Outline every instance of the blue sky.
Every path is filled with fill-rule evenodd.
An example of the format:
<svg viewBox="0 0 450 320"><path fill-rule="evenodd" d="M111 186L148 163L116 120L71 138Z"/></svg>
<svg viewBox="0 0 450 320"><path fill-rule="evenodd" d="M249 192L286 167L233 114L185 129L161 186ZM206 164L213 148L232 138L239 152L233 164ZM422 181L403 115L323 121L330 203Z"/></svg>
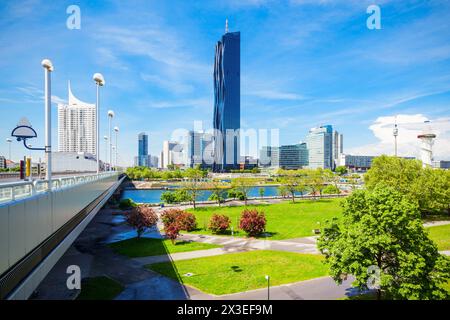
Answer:
<svg viewBox="0 0 450 320"><path fill-rule="evenodd" d="M119 145L121 164L130 164L137 151L137 133L144 131L149 134L149 152L159 155L163 140L169 139L174 129L181 128L192 129L194 120L203 121L205 129L211 126L213 109L213 87L212 74L215 43L224 32L225 18L229 19L230 31L241 31L241 112L243 128L279 128L281 144L294 143L303 140L309 128L322 124L331 124L344 135L344 149L346 153L369 154L392 153L391 124L396 115L400 125L399 150L402 155L415 155L418 149L416 134L422 120L431 120L438 135L435 147L436 158L450 159L450 1L413 1L299 0L283 1L267 0L167 1L2 1L0 5L0 124L0 154L8 155L6 140L14 126L22 116L27 116L40 135L32 145L43 145L43 70L39 62L44 58L50 58L56 68L52 75L54 103L67 99L67 80L71 81L73 93L85 102L95 102L95 88L92 78L93 73L102 72L107 84L102 90L101 119L102 137L106 132L107 110L112 109L116 112L115 124L120 127ZM381 7L381 30L369 30L366 26L366 8L373 2ZM66 8L73 3L81 8L81 30L68 30ZM57 147L56 103L53 109L53 147ZM16 141L13 145L13 160L27 153ZM42 156L39 152L32 152L34 158Z"/></svg>

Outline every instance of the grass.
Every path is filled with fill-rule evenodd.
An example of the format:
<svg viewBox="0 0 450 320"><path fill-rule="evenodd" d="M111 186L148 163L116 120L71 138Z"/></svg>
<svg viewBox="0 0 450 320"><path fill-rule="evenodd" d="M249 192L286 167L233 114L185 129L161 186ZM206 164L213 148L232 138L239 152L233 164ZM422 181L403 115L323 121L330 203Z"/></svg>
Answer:
<svg viewBox="0 0 450 320"><path fill-rule="evenodd" d="M273 286L315 278L327 275L327 268L322 262L323 258L319 255L263 250L259 250L241 253L235 253L196 259L176 261L148 265L147 268L177 280L182 283L189 285L207 293L218 295L228 294L267 287L266 275L270 275L270 285ZM190 277L185 274L194 273Z"/></svg>
<svg viewBox="0 0 450 320"><path fill-rule="evenodd" d="M439 250L450 250L450 224L445 225L437 226L427 228L425 229L429 231L429 236L437 245Z"/></svg>
<svg viewBox="0 0 450 320"><path fill-rule="evenodd" d="M265 212L267 223L266 228L266 232L270 238L275 240L286 239L309 236L313 235L312 230L322 226L316 222L322 222L333 217L340 217L342 210L340 204L343 199L324 199L320 200L298 200L294 203L287 201L275 204L265 205L254 205L231 207L200 207L195 210L191 209L189 211L195 214L200 228L192 232L203 234L213 234L207 228L208 223L213 213L225 214L231 219L233 230L237 231L238 222L241 212L246 208L251 209L256 208ZM242 231L234 234L238 236L245 236L245 233ZM226 234L231 234L231 231Z"/></svg>
<svg viewBox="0 0 450 320"><path fill-rule="evenodd" d="M82 280L81 287L81 291L76 300L111 300L115 298L119 293L123 291L124 287L116 281L108 277L104 276L99 276L101 277L86 278Z"/></svg>
<svg viewBox="0 0 450 320"><path fill-rule="evenodd" d="M140 257L161 255L165 255L169 253L185 252L190 251L210 249L219 247L219 246L211 244L195 242L178 241L174 244L169 240L145 238L138 239L137 237L113 243L109 245L112 248L118 253L132 258L135 257Z"/></svg>

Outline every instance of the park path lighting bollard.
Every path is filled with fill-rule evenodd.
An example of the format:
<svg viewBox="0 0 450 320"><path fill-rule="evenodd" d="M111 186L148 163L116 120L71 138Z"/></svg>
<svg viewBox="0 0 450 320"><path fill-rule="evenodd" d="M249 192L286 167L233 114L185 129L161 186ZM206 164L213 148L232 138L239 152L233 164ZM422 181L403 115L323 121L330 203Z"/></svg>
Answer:
<svg viewBox="0 0 450 320"><path fill-rule="evenodd" d="M103 75L99 73L96 73L93 75L93 79L96 83L96 150L97 170L97 175L98 175L100 171L99 149L100 142L99 117L99 106L100 108L99 101L99 88L100 86L104 86L105 82Z"/></svg>
<svg viewBox="0 0 450 320"><path fill-rule="evenodd" d="M114 128L115 134L115 157L114 166L116 171L117 171L118 161L118 137L119 127L115 126Z"/></svg>
<svg viewBox="0 0 450 320"><path fill-rule="evenodd" d="M267 300L270 300L270 276L268 275L266 275L265 278L267 281Z"/></svg>
<svg viewBox="0 0 450 320"><path fill-rule="evenodd" d="M46 173L47 187L50 191L52 187L52 183L51 181L52 177L51 170L52 172L51 163L52 159L51 154L51 96L51 78L50 74L54 69L52 63L49 59L44 59L41 63L45 70L44 98L45 106L45 151L46 169Z"/></svg>
<svg viewBox="0 0 450 320"><path fill-rule="evenodd" d="M8 143L9 147L9 158L7 159L11 160L11 146L12 140L11 138L7 138L6 141Z"/></svg>
<svg viewBox="0 0 450 320"><path fill-rule="evenodd" d="M111 127L111 123L112 119L114 116L114 111L110 110L108 111L109 133L109 166L108 171L111 171L112 169L112 150Z"/></svg>

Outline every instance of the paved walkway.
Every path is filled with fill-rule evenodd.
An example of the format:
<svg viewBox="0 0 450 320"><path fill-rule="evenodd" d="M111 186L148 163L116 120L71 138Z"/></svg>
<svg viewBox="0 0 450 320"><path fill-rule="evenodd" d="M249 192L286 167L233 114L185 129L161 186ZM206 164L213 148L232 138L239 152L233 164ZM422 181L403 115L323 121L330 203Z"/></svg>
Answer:
<svg viewBox="0 0 450 320"><path fill-rule="evenodd" d="M450 224L450 220L445 220L447 221L433 221L424 223L424 227L432 227L437 226L446 225Z"/></svg>

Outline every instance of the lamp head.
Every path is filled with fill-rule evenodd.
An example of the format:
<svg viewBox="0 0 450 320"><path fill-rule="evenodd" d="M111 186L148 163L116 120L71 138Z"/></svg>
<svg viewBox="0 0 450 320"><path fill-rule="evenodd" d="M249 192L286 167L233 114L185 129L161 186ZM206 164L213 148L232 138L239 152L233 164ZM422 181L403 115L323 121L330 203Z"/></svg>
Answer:
<svg viewBox="0 0 450 320"><path fill-rule="evenodd" d="M100 86L104 86L105 82L103 75L99 73L95 73L93 76L93 80Z"/></svg>
<svg viewBox="0 0 450 320"><path fill-rule="evenodd" d="M43 61L42 59L41 65L50 72L52 72L54 69L52 63L49 59L44 59Z"/></svg>
<svg viewBox="0 0 450 320"><path fill-rule="evenodd" d="M6 141L6 142L11 143L12 141L12 139L11 138L7 138Z"/></svg>
<svg viewBox="0 0 450 320"><path fill-rule="evenodd" d="M115 126L114 129L115 132L119 132L119 127Z"/></svg>
<svg viewBox="0 0 450 320"><path fill-rule="evenodd" d="M111 110L108 111L108 116L112 118L114 117L114 112Z"/></svg>
<svg viewBox="0 0 450 320"><path fill-rule="evenodd" d="M108 138L105 134L104 139L105 141L109 139Z"/></svg>

